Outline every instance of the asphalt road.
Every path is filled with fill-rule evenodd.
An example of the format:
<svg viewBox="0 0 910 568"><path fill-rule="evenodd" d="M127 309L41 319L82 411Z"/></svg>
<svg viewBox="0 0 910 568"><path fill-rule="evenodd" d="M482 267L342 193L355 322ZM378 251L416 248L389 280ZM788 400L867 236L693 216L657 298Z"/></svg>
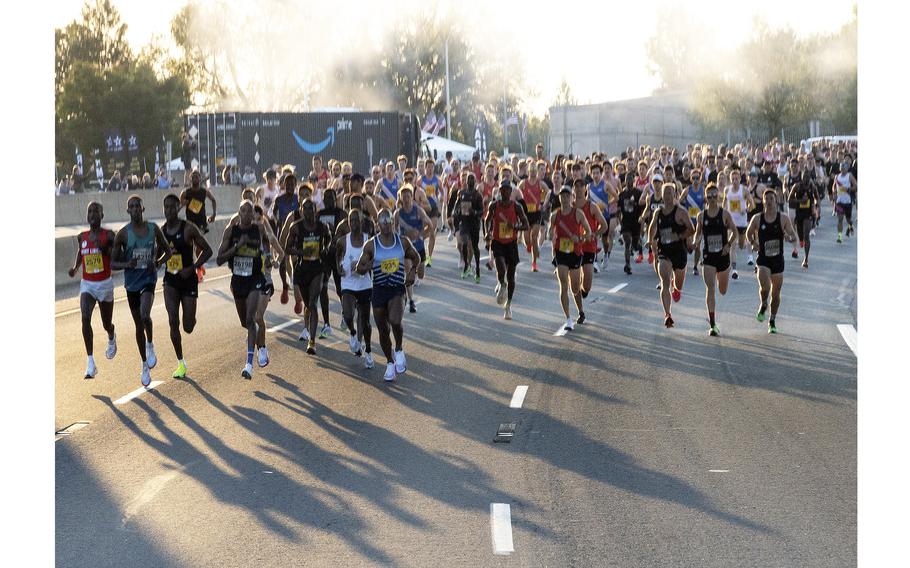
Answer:
<svg viewBox="0 0 910 568"><path fill-rule="evenodd" d="M855 326L856 242L835 245L831 217L825 217L814 243L808 272L787 256L783 301L775 337L754 319L758 285L741 257L741 277L717 303L721 338L707 337L703 281L689 273L681 302L673 306L676 328L665 330L653 273L642 263L627 277L617 255L606 274L598 274L586 308L589 322L563 337L553 336L563 321L551 272L530 273L528 259L520 265L512 321L504 321L491 293L495 278L485 270L480 285L457 278L455 249L441 235L428 277L418 291L418 313L404 317L408 373L393 385L383 384L384 359L374 337L377 366L370 372L348 351L337 302L332 302L334 336L309 357L297 338L301 323L267 334L272 363L247 382L239 376L245 357L245 333L237 322L224 269L212 269L200 289L198 328L183 342L189 369L187 380L170 379L175 362L160 292L153 311L158 362L152 377L163 384L121 405L112 402L139 388L139 360L126 301L114 306L120 352L112 362L104 359L104 333L95 315L97 378L86 382L77 299L62 299L56 303L56 430L82 420L90 424L56 441L56 563L65 567L140 566L853 566L856 562L856 359L836 325ZM270 328L298 317L275 296L266 317ZM512 443L492 443L500 423L517 424ZM528 387L520 408L509 407L518 386Z"/></svg>

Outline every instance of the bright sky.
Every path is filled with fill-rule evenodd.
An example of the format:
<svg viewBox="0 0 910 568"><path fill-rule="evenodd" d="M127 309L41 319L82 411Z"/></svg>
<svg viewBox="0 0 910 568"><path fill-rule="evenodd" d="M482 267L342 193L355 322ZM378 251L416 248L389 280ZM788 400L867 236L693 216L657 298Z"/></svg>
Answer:
<svg viewBox="0 0 910 568"><path fill-rule="evenodd" d="M538 94L527 103L532 114L543 114L554 99L563 75L580 103L593 103L648 96L659 82L647 72L645 44L653 32L658 13L680 2L632 0L624 4L594 0L564 0L558 3L558 11L545 11L540 4L511 0L491 2L476 0L449 3L439 0L458 13L460 20L473 19L477 21L474 36L484 43L483 49L495 49L500 42L509 42L522 59L529 81ZM837 30L851 18L855 0L815 0L811 1L765 0L761 2L734 0L695 0L685 4L705 23L702 32L709 36L723 37L724 49L731 49L748 37L754 16L759 15L773 28L789 26L802 35ZM187 0L112 0L128 25L128 39L137 50L155 34L169 37L170 20ZM346 0L311 0L337 12L344 21L338 31L371 29L379 19L388 19L389 3ZM584 64L566 65L566 56L580 62L590 53L626 62L619 82L591 72ZM53 12L53 27L60 27L80 16L81 3L70 0ZM426 0L405 0L395 3L397 13L404 13L426 4ZM568 46L567 28L577 32ZM349 9L339 9L339 4L355 4ZM306 0L291 1L282 4L311 3Z"/></svg>

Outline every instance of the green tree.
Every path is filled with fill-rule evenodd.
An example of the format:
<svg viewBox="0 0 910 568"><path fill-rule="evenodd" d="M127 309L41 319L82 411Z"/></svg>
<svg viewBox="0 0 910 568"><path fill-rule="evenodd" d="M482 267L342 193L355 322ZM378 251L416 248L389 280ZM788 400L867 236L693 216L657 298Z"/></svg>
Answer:
<svg viewBox="0 0 910 568"><path fill-rule="evenodd" d="M63 28L55 30L55 83L58 93L77 62L91 63L101 69L108 70L132 60L132 53L125 39L127 25L121 21L119 11L107 0L87 0L82 9L80 21L74 21Z"/></svg>

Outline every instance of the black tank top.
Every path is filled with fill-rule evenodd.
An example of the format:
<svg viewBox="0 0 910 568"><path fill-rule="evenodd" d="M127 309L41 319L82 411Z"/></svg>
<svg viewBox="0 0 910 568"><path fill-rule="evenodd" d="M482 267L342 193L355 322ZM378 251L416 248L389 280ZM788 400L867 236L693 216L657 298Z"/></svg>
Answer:
<svg viewBox="0 0 910 568"><path fill-rule="evenodd" d="M759 239L759 259L777 259L782 258L783 252L783 232L781 222L781 215L777 211L774 222L766 222L764 213L760 214L758 235Z"/></svg>
<svg viewBox="0 0 910 568"><path fill-rule="evenodd" d="M201 187L197 189L189 188L185 189L186 205L186 219L200 227L204 227L207 225L205 204L207 193L205 188Z"/></svg>
<svg viewBox="0 0 910 568"><path fill-rule="evenodd" d="M681 233L685 230L685 226L676 220L676 214L679 207L678 205L673 208L669 214L665 215L662 209L658 209L656 213L658 217L658 247L660 251L665 252L675 251L682 248L684 242L678 239L674 233Z"/></svg>
<svg viewBox="0 0 910 568"><path fill-rule="evenodd" d="M301 249L302 253L297 259L299 266L305 267L322 266L323 246L324 238L328 230L325 225L317 220L313 230L306 229L301 221L296 224L296 239L295 248Z"/></svg>
<svg viewBox="0 0 910 568"><path fill-rule="evenodd" d="M236 254L228 261L234 278L251 278L262 274L262 245L259 226L253 225L246 229L242 229L238 223L231 228L230 245L235 246L239 241L242 235L247 234L247 243L238 249Z"/></svg>
<svg viewBox="0 0 910 568"><path fill-rule="evenodd" d="M174 252L167 263L163 281L167 282L181 278L176 274L181 270L193 265L193 249L192 244L186 241L185 237L186 221L180 220L178 231L174 234L167 233L167 224L162 225L162 231L166 240Z"/></svg>
<svg viewBox="0 0 910 568"><path fill-rule="evenodd" d="M722 254L723 249L727 243L727 234L728 232L724 223L724 213L723 209L719 209L718 213L715 217L710 217L706 208L703 214L703 232L704 236L703 247L703 252L706 257L710 255L714 256Z"/></svg>

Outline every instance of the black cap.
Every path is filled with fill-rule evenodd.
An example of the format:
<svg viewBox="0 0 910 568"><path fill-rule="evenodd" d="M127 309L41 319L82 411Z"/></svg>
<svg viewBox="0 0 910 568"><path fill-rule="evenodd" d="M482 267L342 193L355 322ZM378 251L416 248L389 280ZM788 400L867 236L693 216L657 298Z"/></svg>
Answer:
<svg viewBox="0 0 910 568"><path fill-rule="evenodd" d="M559 192L560 194L565 193L572 193L572 188L568 185L563 185Z"/></svg>
<svg viewBox="0 0 910 568"><path fill-rule="evenodd" d="M512 186L510 181L503 180L500 184L500 189L507 188L511 190Z"/></svg>
<svg viewBox="0 0 910 568"><path fill-rule="evenodd" d="M350 181L353 182L358 181L362 183L366 180L365 179L363 175L358 172L354 172L350 177Z"/></svg>

